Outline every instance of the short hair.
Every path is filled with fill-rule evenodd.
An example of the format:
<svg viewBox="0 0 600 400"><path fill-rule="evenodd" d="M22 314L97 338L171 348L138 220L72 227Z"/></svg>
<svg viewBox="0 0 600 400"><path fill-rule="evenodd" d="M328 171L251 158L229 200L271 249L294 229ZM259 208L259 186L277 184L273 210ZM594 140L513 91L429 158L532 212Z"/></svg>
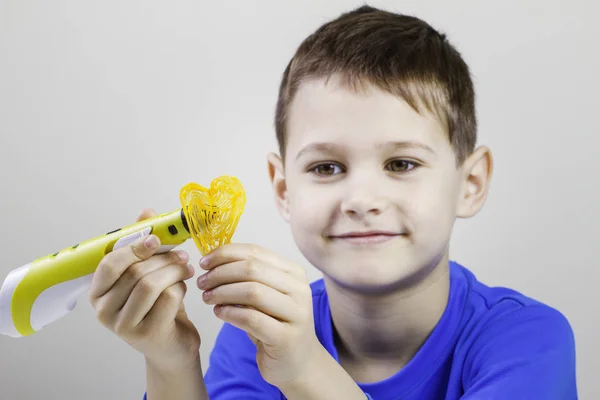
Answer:
<svg viewBox="0 0 600 400"><path fill-rule="evenodd" d="M302 42L285 69L281 80L275 114L275 130L281 156L285 159L286 139L286 123L290 105L301 83L309 79L328 79L335 74L341 75L348 86L357 91L363 84L369 84L400 97L418 112L422 112L423 106L437 117L445 128L457 159L457 164L461 164L473 151L477 137L477 122L475 108L475 94L469 68L459 53L443 33L439 32L419 18L387 11L365 5L343 14L324 24Z"/></svg>

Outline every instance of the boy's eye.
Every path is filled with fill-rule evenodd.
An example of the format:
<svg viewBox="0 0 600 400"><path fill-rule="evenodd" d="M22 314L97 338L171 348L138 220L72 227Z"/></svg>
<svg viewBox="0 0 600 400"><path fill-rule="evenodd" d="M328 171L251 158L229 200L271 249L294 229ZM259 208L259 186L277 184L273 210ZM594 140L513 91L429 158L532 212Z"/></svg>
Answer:
<svg viewBox="0 0 600 400"><path fill-rule="evenodd" d="M393 172L405 172L415 168L416 164L414 162L398 159L400 160L394 160L392 161L388 164L388 168Z"/></svg>
<svg viewBox="0 0 600 400"><path fill-rule="evenodd" d="M337 171L337 173L341 172L341 168L337 165L332 163L324 163L326 164L321 164L314 167L312 170L313 171L320 175L334 175Z"/></svg>

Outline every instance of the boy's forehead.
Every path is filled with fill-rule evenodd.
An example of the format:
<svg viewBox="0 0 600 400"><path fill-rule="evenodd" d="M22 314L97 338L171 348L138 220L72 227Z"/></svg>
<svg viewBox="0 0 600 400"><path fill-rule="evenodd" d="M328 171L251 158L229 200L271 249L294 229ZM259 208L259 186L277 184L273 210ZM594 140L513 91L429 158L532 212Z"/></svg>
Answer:
<svg viewBox="0 0 600 400"><path fill-rule="evenodd" d="M290 106L287 124L287 147L291 156L313 142L333 142L361 146L372 146L387 142L408 141L424 144L435 149L449 145L446 131L437 118L429 112L418 113L402 99L371 85L365 87L358 91L341 84L339 80L331 78L326 84L325 79L312 79L301 84Z"/></svg>

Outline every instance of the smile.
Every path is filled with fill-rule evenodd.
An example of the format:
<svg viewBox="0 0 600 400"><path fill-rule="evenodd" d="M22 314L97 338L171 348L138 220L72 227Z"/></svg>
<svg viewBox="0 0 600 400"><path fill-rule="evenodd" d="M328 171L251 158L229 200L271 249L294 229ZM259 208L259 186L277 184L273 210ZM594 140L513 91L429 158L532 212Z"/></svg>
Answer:
<svg viewBox="0 0 600 400"><path fill-rule="evenodd" d="M331 239L340 242L359 245L364 244L378 244L387 242L401 235L396 233L382 232L356 232L335 236L331 236Z"/></svg>

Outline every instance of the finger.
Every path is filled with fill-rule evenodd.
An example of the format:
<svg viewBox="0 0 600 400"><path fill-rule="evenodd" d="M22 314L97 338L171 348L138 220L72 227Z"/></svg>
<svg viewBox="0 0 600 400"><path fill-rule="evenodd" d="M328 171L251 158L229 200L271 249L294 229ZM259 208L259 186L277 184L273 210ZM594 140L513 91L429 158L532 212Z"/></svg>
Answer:
<svg viewBox="0 0 600 400"><path fill-rule="evenodd" d="M128 268L133 264L143 261L151 257L159 247L160 241L156 235L149 235L146 237L141 237L129 245L113 251L103 257L96 270L89 293L89 297L94 301L105 294L117 281L125 271Z"/></svg>
<svg viewBox="0 0 600 400"><path fill-rule="evenodd" d="M247 306L252 307L278 320L289 322L295 321L299 318L298 306L291 298L271 288L260 283L252 282L243 282L239 283L227 284L203 293L203 299L206 304L226 304Z"/></svg>
<svg viewBox="0 0 600 400"><path fill-rule="evenodd" d="M89 298L93 301L107 291L118 278L115 274L109 273L109 280L105 280L106 277L104 273L110 271L101 271L104 269L112 269L105 265L116 261L112 255L107 259L103 259L99 266L100 271L96 271L93 278L92 287L89 293ZM158 215L151 207L141 210L135 222L139 222L143 220ZM115 249L111 254L118 252ZM154 239L148 238L149 241Z"/></svg>
<svg viewBox="0 0 600 400"><path fill-rule="evenodd" d="M272 317L252 308L241 307L237 307L233 305L217 305L214 309L215 315L220 319L246 332L252 337L262 342L267 345L271 345L275 343L277 339L282 336L285 327L284 323L278 321Z"/></svg>
<svg viewBox="0 0 600 400"><path fill-rule="evenodd" d="M173 285L190 277L193 272L185 266L177 264L171 264L147 274L141 279L136 284L122 309L118 314L116 325L120 327L124 332L136 327L152 309L160 295L168 288Z"/></svg>
<svg viewBox="0 0 600 400"><path fill-rule="evenodd" d="M221 285L239 282L258 282L270 287L284 294L289 295L302 290L300 288L299 281L295 280L294 277L280 269L264 264L260 264L251 260L244 260L223 264L212 269L199 277L197 281L198 287L203 290L210 290Z"/></svg>
<svg viewBox="0 0 600 400"><path fill-rule="evenodd" d="M121 276L108 292L99 298L98 301L102 308L104 313L110 314L114 314L124 306L132 291L136 285L144 276L168 265L172 264L187 265L188 257L187 253L183 251L172 251L165 254L156 255L145 261L131 265Z"/></svg>
<svg viewBox="0 0 600 400"><path fill-rule="evenodd" d="M292 266L287 262L285 262L272 253L258 246L252 244L236 243L230 243L230 244L219 246L200 260L200 267L206 270L210 270L222 264L246 260L252 260L273 266L289 273L294 272Z"/></svg>
<svg viewBox="0 0 600 400"><path fill-rule="evenodd" d="M143 209L138 216L136 222L140 222L141 221L158 215L154 209L150 208L145 208L147 209Z"/></svg>
<svg viewBox="0 0 600 400"><path fill-rule="evenodd" d="M150 329L159 329L172 323L180 313L185 313L185 310L183 306L183 300L187 291L187 286L184 282L180 281L166 288L160 295L151 309L140 323Z"/></svg>

